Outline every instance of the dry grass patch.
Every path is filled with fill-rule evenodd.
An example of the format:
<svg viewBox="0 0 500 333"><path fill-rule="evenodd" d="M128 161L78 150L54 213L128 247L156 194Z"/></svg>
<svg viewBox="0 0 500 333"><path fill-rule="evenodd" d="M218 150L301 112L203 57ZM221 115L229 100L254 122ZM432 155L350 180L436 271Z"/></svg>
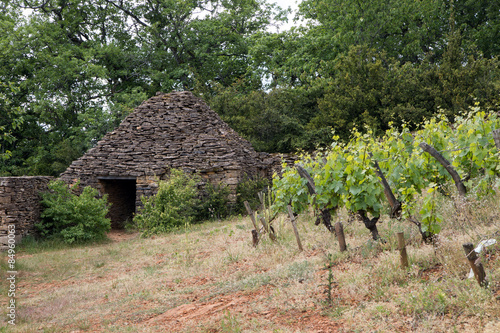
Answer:
<svg viewBox="0 0 500 333"><path fill-rule="evenodd" d="M265 236L257 248L251 246L251 221L246 218L235 218L226 221L207 223L166 235L145 239L135 235L124 237L113 235L113 241L94 245L20 250L18 254L18 321L15 327L2 328L2 332L164 332L363 332L368 331L391 332L480 332L494 329L499 315L500 278L499 245L491 247L482 255L490 285L489 289L480 288L474 280L466 279L469 269L463 253L462 244L469 241L477 242L498 232L498 197L481 203L482 212L474 212L473 205L463 206L444 201L441 207L446 222L435 246L421 244L417 229L408 222L384 219L378 229L386 242L372 242L368 231L360 222L350 221L343 211L336 219L344 220L348 251L340 253L334 236L322 226L315 226L313 216L301 215L297 221L305 252L299 252L289 221L283 216L273 223L279 239L276 245ZM410 267L407 271L400 268L396 237L397 231L405 231ZM5 319L6 284L2 281L1 288L2 315ZM2 253L2 269L6 258Z"/></svg>

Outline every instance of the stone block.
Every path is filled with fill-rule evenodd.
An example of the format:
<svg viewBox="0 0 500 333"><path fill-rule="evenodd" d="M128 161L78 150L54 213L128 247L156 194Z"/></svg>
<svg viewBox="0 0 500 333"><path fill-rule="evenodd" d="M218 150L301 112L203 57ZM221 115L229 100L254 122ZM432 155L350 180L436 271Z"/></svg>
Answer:
<svg viewBox="0 0 500 333"><path fill-rule="evenodd" d="M7 204L11 203L11 197L10 195L6 195L4 196L0 196L0 204Z"/></svg>

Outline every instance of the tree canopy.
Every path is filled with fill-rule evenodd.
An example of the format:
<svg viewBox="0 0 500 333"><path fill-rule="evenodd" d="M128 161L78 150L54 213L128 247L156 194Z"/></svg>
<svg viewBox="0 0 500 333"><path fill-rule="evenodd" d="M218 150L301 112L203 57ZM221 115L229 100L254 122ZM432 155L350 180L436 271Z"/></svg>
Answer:
<svg viewBox="0 0 500 333"><path fill-rule="evenodd" d="M497 107L499 94L500 4L494 1L444 0L360 1L344 0L303 0L294 19L301 25L284 31L273 29L285 21L289 12L268 0L160 0L138 1L104 0L0 0L0 175L57 175L113 128L142 101L154 95L156 91L191 90L202 97L237 131L252 142L256 149L271 152L290 152L300 149L311 150L330 143L333 131L347 140L354 125L360 130L369 125L375 132L385 130L390 122L415 128L426 118L441 110L451 119L476 103L493 108Z"/></svg>

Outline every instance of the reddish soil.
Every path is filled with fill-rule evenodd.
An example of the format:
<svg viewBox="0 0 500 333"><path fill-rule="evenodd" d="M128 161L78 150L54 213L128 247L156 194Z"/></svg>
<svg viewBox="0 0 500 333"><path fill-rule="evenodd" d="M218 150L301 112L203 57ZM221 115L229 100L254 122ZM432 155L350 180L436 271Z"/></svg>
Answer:
<svg viewBox="0 0 500 333"><path fill-rule="evenodd" d="M230 321L229 316L235 316L240 323L250 321L254 318L263 318L276 326L280 326L289 331L323 333L337 332L341 331L341 323L321 314L325 310L311 303L305 310L284 311L279 308L269 308L264 311L259 311L251 306L265 301L272 292L273 286L268 285L252 291L240 291L233 293L211 297L207 296L207 291L203 292L199 290L185 296L186 300L191 302L168 310L160 314L139 319L129 324L140 327L148 331L176 332L181 331L196 331L203 327L203 332L222 332L221 321ZM181 284L183 288L190 287L199 287L213 282L211 277L196 277L189 279L183 280ZM122 230L112 230L107 236L114 242L120 242L139 236L135 233L128 233ZM235 270L244 270L248 264L245 260L233 263ZM134 305L134 312L140 307L147 309L155 305L146 303ZM172 290L179 287L179 283L167 282L165 287ZM201 258L210 256L210 252L201 252L197 254ZM156 258L160 264L164 261L164 255L158 254ZM95 323L92 329L99 333L99 323ZM327 275L327 270L320 270L316 274ZM313 251L307 257L318 254ZM324 298L322 294L318 297Z"/></svg>
<svg viewBox="0 0 500 333"><path fill-rule="evenodd" d="M321 310L314 307L301 311L296 310L285 312L278 308L274 308L259 312L259 311L252 309L252 305L260 300L269 296L271 287L265 286L253 292L237 292L232 294L221 296L209 301L203 302L198 301L176 307L142 322L140 325L157 329L161 328L173 332L185 330L191 328L203 326L209 332L220 332L221 328L219 324L223 320L229 321L228 314L237 317L239 321L249 321L253 318L260 317L260 319L264 318L275 325L281 325L289 330L316 333L325 332L338 332L340 324L333 321L329 318L321 315ZM203 325L203 323L208 321L212 323L216 322L218 326Z"/></svg>
<svg viewBox="0 0 500 333"><path fill-rule="evenodd" d="M273 331L322 333L333 332L351 332L349 320L342 317L335 317L335 308L343 309L358 309L368 302L369 294L356 297L347 292L339 290L334 280L331 285L330 306L323 302L326 298L325 290L318 289L314 292L316 301L295 307L287 305L294 303L294 299L287 299L285 305L272 298L277 286L269 284L250 289L215 293L211 285L217 283L217 276L194 276L177 281L163 280L161 289L174 292L180 288L187 291L179 296L177 306L165 308L162 303L152 298L138 299L130 299L125 307L120 308L119 313L113 312L100 318L88 317L86 330L73 324L63 327L72 332L106 332L111 322L121 328L133 327L139 332L236 332L241 326L254 332L260 331L267 332ZM92 283L89 277L74 281L73 276L56 282L44 283L34 276L19 283L19 288L31 291L25 297L46 293L51 293L63 286ZM384 320L393 332L423 331L418 326L418 320L411 316L397 316L393 319L389 314ZM441 263L418 271L418 278L430 283L447 277ZM323 267L315 271L315 281L327 281L330 269L335 272L353 269L348 264L341 262L330 267ZM251 262L244 258L227 264L231 271L247 272L255 269ZM122 242L139 236L139 233L128 233L122 230L113 230L107 235L112 242ZM461 318L460 331L476 332L477 324L473 318ZM444 329L436 328L435 332L443 332L457 323L458 317L446 315L441 319ZM159 265L169 260L169 253L159 253L154 255L154 264ZM196 253L197 260L210 257L213 251L225 250L210 248ZM35 317L49 317L50 314L41 313L39 308L33 308L28 315ZM483 332L496 332L500 322L492 321ZM57 300L58 304L51 304L46 308L61 309L71 305ZM500 282L491 284L492 291L500 300ZM304 251L306 258L319 255L318 250ZM497 260L498 252L490 251L486 260ZM100 276L91 279L113 280L117 277L112 275ZM111 301L105 296L94 300L100 305ZM359 257L354 257L351 263L363 263ZM355 310L352 313L352 320L359 320ZM259 324L256 328L250 325L255 322ZM126 272L138 268L126 268Z"/></svg>

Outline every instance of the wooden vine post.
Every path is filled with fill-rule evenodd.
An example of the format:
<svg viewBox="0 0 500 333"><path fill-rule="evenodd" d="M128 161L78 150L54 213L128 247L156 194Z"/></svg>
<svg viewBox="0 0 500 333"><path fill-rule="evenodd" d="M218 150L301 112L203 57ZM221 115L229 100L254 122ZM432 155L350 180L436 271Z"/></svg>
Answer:
<svg viewBox="0 0 500 333"><path fill-rule="evenodd" d="M258 229L254 214L248 202L246 201L244 201L244 205L249 215L254 226L254 230L252 230L252 239L253 245L255 248L258 244L260 239L259 229Z"/></svg>
<svg viewBox="0 0 500 333"><path fill-rule="evenodd" d="M347 250L346 243L343 228L343 226L341 222L337 222L335 225L335 232L339 243L340 251L343 252Z"/></svg>
<svg viewBox="0 0 500 333"><path fill-rule="evenodd" d="M303 248L300 239L298 231L296 225L295 221L295 217L293 213L292 208L289 204L287 207L290 218L294 232L297 242L299 250L303 252Z"/></svg>
<svg viewBox="0 0 500 333"><path fill-rule="evenodd" d="M407 253L405 245L404 233L402 232L398 232L397 235L398 244L398 248L400 252L400 260L402 268L406 268L409 266Z"/></svg>
<svg viewBox="0 0 500 333"><path fill-rule="evenodd" d="M446 169L453 179L460 195L465 197L466 193L466 188L458 174L446 158L445 158L433 147L424 142L418 144L422 150L428 153L433 157Z"/></svg>
<svg viewBox="0 0 500 333"><path fill-rule="evenodd" d="M476 279L480 286L484 287L488 287L488 282L486 279L486 274L484 268L480 259L475 252L474 247L472 243L464 243L463 246L467 259Z"/></svg>
<svg viewBox="0 0 500 333"><path fill-rule="evenodd" d="M260 217L258 216L263 226L265 231L269 234L269 238L274 242L278 241L277 240L275 233L274 235L274 230L268 225L264 217Z"/></svg>
<svg viewBox="0 0 500 333"><path fill-rule="evenodd" d="M492 131L495 144L497 148L497 150L499 150L500 152L500 129L497 129Z"/></svg>
<svg viewBox="0 0 500 333"><path fill-rule="evenodd" d="M257 230L254 229L251 231L252 235L252 243L254 247L258 247L257 246L259 242L259 234Z"/></svg>

